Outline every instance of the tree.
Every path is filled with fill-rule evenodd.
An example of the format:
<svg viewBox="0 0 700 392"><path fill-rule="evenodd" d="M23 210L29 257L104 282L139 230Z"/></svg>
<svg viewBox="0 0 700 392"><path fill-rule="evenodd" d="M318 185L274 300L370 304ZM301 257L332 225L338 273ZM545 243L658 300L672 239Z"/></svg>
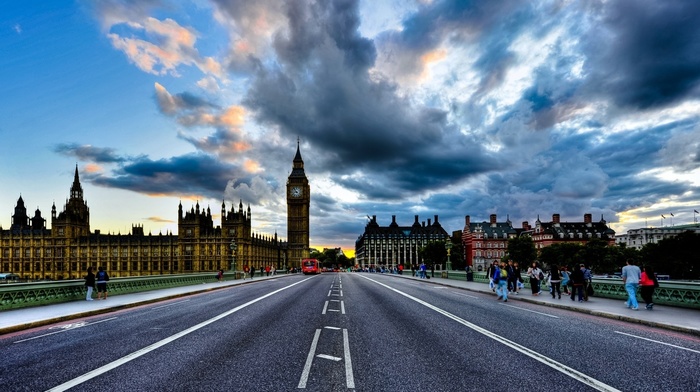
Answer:
<svg viewBox="0 0 700 392"><path fill-rule="evenodd" d="M667 238L660 241L656 244L648 244L643 247L640 253L642 264L652 266L657 274L662 274L669 275L674 279L696 279L700 278L700 235L691 231L687 231L672 238Z"/></svg>
<svg viewBox="0 0 700 392"><path fill-rule="evenodd" d="M445 246L445 242L438 242L430 241L426 246L419 249L419 255L423 262L427 264L441 264L446 260L447 252Z"/></svg>
<svg viewBox="0 0 700 392"><path fill-rule="evenodd" d="M451 249L450 258L451 263L452 261L452 266L454 270L464 270L466 263L464 259L464 248L462 242L458 241L459 242L455 243Z"/></svg>
<svg viewBox="0 0 700 392"><path fill-rule="evenodd" d="M579 264L581 261L581 254L584 248L579 243L569 243L566 242L562 243L558 243L541 249L539 259L544 265L549 266L555 265L560 266L566 266L570 267Z"/></svg>
<svg viewBox="0 0 700 392"><path fill-rule="evenodd" d="M529 236L522 236L509 239L508 242L508 254L510 259L517 261L522 268L525 268L537 259L537 253L532 238Z"/></svg>

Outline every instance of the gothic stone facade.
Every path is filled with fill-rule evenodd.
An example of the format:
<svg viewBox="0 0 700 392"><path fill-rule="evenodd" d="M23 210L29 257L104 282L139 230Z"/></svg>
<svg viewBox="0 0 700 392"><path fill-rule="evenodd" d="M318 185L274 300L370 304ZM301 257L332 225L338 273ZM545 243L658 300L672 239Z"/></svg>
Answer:
<svg viewBox="0 0 700 392"><path fill-rule="evenodd" d="M27 280L42 280L79 279L85 275L88 267L104 266L113 277L147 275L174 274L236 269L241 270L245 267L259 268L270 265L278 269L300 266L287 257L288 244L280 240L276 235L265 235L253 233L251 229L252 216L250 206L245 211L241 202L237 210L232 206L228 211L224 202L221 207L221 226L214 226L210 208L200 210L199 204L185 212L180 203L178 214L178 235L169 234L145 235L142 226L132 226L131 234L103 234L98 230L90 232L89 208L83 198L77 165L69 197L62 212L58 214L54 203L51 212L51 229L46 229L46 221L37 208L34 217L29 218L22 196L18 200L9 230L0 229L0 272L13 273ZM307 223L296 228L295 237L308 240L308 203L305 210L297 213L297 218ZM235 266L233 254L231 243L235 243ZM308 180L304 189L308 201ZM297 148L297 158L301 157Z"/></svg>

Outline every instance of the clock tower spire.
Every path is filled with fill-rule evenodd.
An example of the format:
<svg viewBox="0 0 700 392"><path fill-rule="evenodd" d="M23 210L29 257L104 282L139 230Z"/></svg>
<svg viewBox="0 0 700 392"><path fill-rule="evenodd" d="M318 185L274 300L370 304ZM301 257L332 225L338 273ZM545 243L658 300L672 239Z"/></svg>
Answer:
<svg viewBox="0 0 700 392"><path fill-rule="evenodd" d="M309 257L309 218L310 196L310 186L304 170L304 163L300 151L300 143L298 138L297 143L297 150L293 162L292 171L288 178L287 185L287 211L288 265L287 267L293 267L300 268L302 259Z"/></svg>

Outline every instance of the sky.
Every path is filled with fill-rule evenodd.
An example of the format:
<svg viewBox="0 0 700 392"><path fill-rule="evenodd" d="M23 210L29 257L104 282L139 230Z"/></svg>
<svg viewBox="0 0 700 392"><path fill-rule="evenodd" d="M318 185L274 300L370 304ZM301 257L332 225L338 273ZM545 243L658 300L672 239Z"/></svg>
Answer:
<svg viewBox="0 0 700 392"><path fill-rule="evenodd" d="M394 214L402 227L437 216L447 232L463 229L466 214L476 223L496 213L499 221L511 220L516 227L560 214L562 221L582 221L585 213L605 219L619 235L633 228L692 223L700 209L700 32L699 1L573 1L321 0L317 1L239 0L137 0L27 1L0 4L0 224L7 230L20 195L32 216L36 207L48 218L53 202L62 212L77 166L91 216L91 230L125 234L137 223L148 233L177 233L177 206L210 208L216 225L220 224L221 203L251 206L253 231L286 239L286 185L298 141L311 187L311 247L340 247L350 255L370 216L376 215L379 225L388 226Z"/></svg>

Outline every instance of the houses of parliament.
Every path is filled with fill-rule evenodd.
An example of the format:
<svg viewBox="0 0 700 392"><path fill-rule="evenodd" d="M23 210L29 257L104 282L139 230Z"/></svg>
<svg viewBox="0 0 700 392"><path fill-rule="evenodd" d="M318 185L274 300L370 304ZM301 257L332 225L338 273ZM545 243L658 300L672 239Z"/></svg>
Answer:
<svg viewBox="0 0 700 392"><path fill-rule="evenodd" d="M84 199L77 164L69 197L61 213L57 213L55 202L51 209L51 229L46 229L46 220L37 208L33 217L29 217L22 196L17 201L9 230L0 229L0 272L18 275L22 280L45 280L78 279L85 276L88 268L105 267L111 277L191 273L224 270L241 270L246 267L273 266L278 269L300 267L302 259L309 256L309 219L310 189L298 143L297 150L286 186L287 210L287 242L283 241L276 235L264 235L253 233L251 229L252 212L249 205L245 210L242 203L228 209L224 201L221 206L221 225L215 227L210 209L200 209L199 202L189 210L184 210L181 202L178 211L178 234L145 234L142 225L132 225L131 234L104 234L97 230L90 232L90 211Z"/></svg>

